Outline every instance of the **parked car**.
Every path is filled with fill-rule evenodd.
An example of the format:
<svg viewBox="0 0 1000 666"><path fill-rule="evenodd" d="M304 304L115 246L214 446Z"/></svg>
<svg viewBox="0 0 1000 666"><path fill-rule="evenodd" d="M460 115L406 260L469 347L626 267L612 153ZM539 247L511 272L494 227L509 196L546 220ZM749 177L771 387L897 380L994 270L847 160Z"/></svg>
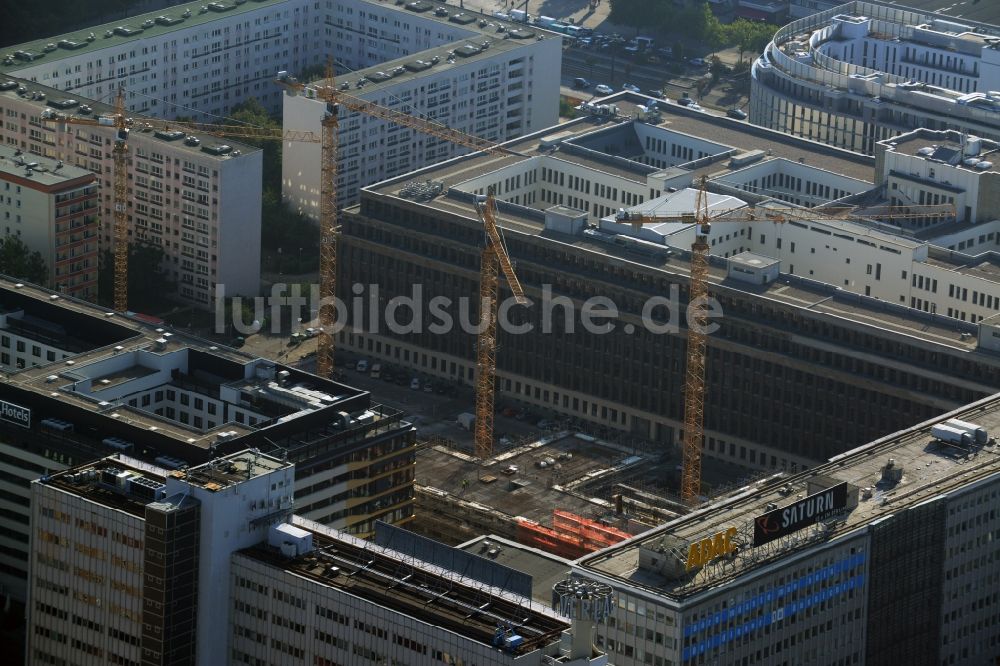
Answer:
<svg viewBox="0 0 1000 666"><path fill-rule="evenodd" d="M727 116L734 119L743 120L747 119L747 114L744 110L734 108L727 111Z"/></svg>
<svg viewBox="0 0 1000 666"><path fill-rule="evenodd" d="M646 95L653 97L657 99L664 99L665 96L662 90L654 89L644 91Z"/></svg>
<svg viewBox="0 0 1000 666"><path fill-rule="evenodd" d="M641 89L637 86L633 84L629 83L625 83L622 87L622 91L627 91L635 93L640 93Z"/></svg>
<svg viewBox="0 0 1000 666"><path fill-rule="evenodd" d="M380 363L374 363L371 367L370 375L372 379L377 379L381 377L382 367Z"/></svg>
<svg viewBox="0 0 1000 666"><path fill-rule="evenodd" d="M615 91L611 87L605 84L598 84L595 88L595 92L602 95L610 95Z"/></svg>
<svg viewBox="0 0 1000 666"><path fill-rule="evenodd" d="M362 373L367 373L369 370L369 362L366 358L358 361L355 367L356 371Z"/></svg>
<svg viewBox="0 0 1000 666"><path fill-rule="evenodd" d="M419 391L421 388L421 383L419 378L413 377L410 382L410 389Z"/></svg>
<svg viewBox="0 0 1000 666"><path fill-rule="evenodd" d="M587 79L580 77L576 77L573 81L573 88L578 89L584 89L589 88L592 84Z"/></svg>
<svg viewBox="0 0 1000 666"><path fill-rule="evenodd" d="M557 421L549 419L542 419L535 425L540 429L546 430L558 428L559 425Z"/></svg>
<svg viewBox="0 0 1000 666"><path fill-rule="evenodd" d="M698 57L689 59L688 63L691 65L697 67L703 67L708 64L705 59Z"/></svg>
<svg viewBox="0 0 1000 666"><path fill-rule="evenodd" d="M688 94L686 92L682 97L677 100L678 105L687 106L694 104L694 100L686 95Z"/></svg>

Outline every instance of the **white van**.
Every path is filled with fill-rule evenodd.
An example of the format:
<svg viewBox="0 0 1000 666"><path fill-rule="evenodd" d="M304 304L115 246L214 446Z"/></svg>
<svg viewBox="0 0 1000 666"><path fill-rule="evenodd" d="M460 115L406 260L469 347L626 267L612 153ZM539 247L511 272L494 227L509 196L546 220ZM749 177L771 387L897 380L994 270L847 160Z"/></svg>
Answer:
<svg viewBox="0 0 1000 666"><path fill-rule="evenodd" d="M370 375L371 378L376 379L380 378L381 374L381 363L374 363L371 368Z"/></svg>
<svg viewBox="0 0 1000 666"><path fill-rule="evenodd" d="M358 361L355 367L356 370L361 373L367 373L369 370L369 362L366 358Z"/></svg>

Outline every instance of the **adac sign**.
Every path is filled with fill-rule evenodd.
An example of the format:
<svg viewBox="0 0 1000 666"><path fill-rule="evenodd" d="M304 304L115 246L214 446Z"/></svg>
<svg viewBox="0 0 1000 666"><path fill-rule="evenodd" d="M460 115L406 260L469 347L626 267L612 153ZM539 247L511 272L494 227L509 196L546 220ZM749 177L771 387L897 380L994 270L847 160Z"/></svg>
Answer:
<svg viewBox="0 0 1000 666"><path fill-rule="evenodd" d="M754 525L754 546L762 545L837 514L847 507L847 482L837 485L804 498L786 507L776 509L756 518Z"/></svg>
<svg viewBox="0 0 1000 666"><path fill-rule="evenodd" d="M716 558L732 553L735 549L734 539L737 533L736 528L730 527L724 531L690 544L685 567L687 571L697 568L709 563Z"/></svg>
<svg viewBox="0 0 1000 666"><path fill-rule="evenodd" d="M11 403L4 401L0 401L0 419L7 421L26 428L30 428L31 422L31 410L27 408Z"/></svg>

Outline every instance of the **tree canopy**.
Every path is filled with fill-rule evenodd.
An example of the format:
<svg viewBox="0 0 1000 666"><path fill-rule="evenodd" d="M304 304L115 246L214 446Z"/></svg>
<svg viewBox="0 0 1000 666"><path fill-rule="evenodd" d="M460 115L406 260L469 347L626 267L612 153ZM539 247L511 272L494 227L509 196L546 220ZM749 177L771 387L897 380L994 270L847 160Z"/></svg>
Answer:
<svg viewBox="0 0 1000 666"><path fill-rule="evenodd" d="M272 117L256 98L251 98L234 106L229 116L223 124L244 125L263 128L281 129L281 122ZM241 138L240 142L259 147L263 152L263 189L277 189L280 193L281 181L281 141Z"/></svg>
<svg viewBox="0 0 1000 666"><path fill-rule="evenodd" d="M690 41L699 42L713 50L734 45L739 49L741 61L745 52L761 52L779 27L769 24L738 19L731 24L722 24L714 14L706 1L679 8L668 0L609 0L612 21L648 30L657 30L667 34L682 36ZM675 44L674 52L677 57L681 57L682 51Z"/></svg>
<svg viewBox="0 0 1000 666"><path fill-rule="evenodd" d="M48 270L43 257L39 252L30 250L19 237L8 235L0 240L0 273L37 284L48 286Z"/></svg>

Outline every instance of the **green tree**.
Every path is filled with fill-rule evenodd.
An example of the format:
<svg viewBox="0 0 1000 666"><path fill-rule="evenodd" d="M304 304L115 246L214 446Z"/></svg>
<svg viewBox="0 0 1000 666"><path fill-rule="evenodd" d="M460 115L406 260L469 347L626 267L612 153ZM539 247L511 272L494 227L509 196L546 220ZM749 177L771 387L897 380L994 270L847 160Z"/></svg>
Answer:
<svg viewBox="0 0 1000 666"><path fill-rule="evenodd" d="M264 189L273 188L280 191L281 183L281 142L275 140L240 138L240 142L259 147L263 150L263 185ZM234 107L225 124L247 125L253 127L273 129L281 129L281 122L272 117L256 98L251 98Z"/></svg>
<svg viewBox="0 0 1000 666"><path fill-rule="evenodd" d="M725 29L713 12L707 2L703 2L700 6L693 7L689 10L691 14L691 25L697 37L713 51L717 49L724 44L725 36Z"/></svg>
<svg viewBox="0 0 1000 666"><path fill-rule="evenodd" d="M725 43L737 47L739 55L739 62L743 62L743 57L745 52L761 53L772 38L778 27L769 24L739 19L725 27Z"/></svg>
<svg viewBox="0 0 1000 666"><path fill-rule="evenodd" d="M307 66L295 75L297 79L302 82L311 82L325 77L325 64L321 63Z"/></svg>
<svg viewBox="0 0 1000 666"><path fill-rule="evenodd" d="M42 285L46 285L48 281L48 271L44 259L40 253L36 251L32 252L19 237L8 235L0 240L0 273L30 282Z"/></svg>

